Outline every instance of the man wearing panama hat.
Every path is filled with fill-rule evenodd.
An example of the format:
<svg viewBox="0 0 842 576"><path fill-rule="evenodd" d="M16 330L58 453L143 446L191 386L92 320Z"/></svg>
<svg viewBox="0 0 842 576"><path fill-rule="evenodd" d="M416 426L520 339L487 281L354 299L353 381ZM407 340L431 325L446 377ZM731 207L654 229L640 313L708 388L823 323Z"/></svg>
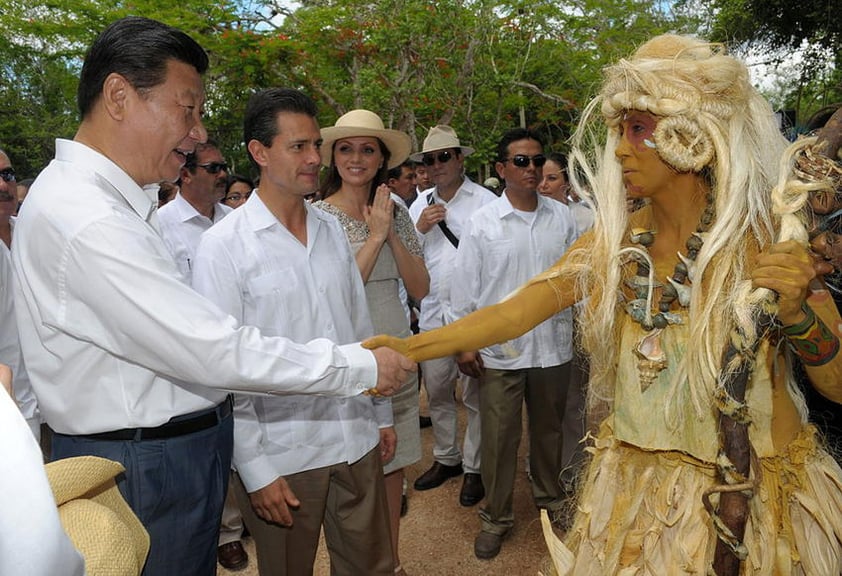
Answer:
<svg viewBox="0 0 842 576"><path fill-rule="evenodd" d="M434 187L419 196L410 209L422 246L431 281L429 294L422 300L419 326L422 331L436 329L447 322L451 287L450 278L459 238L468 219L480 207L496 199L493 193L470 180L464 173L464 158L475 152L473 148L461 144L455 131L450 126L438 125L431 128L423 143L422 151L412 155L411 159L426 166ZM474 506L484 497L484 490L480 475L480 428L477 380L464 376L462 383L463 403L468 411L468 421L462 450L458 447L456 408L452 385L459 376L458 366L452 357L422 362L422 371L427 392L434 435L434 462L431 468L416 480L414 486L417 491L438 487L449 478L465 473L459 501L464 506Z"/></svg>

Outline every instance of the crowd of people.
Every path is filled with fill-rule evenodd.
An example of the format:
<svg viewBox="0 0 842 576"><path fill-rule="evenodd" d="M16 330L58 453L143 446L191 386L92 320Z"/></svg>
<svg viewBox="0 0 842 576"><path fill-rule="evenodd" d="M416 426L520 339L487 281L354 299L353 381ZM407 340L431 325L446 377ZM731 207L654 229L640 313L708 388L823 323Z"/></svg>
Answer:
<svg viewBox="0 0 842 576"><path fill-rule="evenodd" d="M461 476L460 506L480 508L474 554L481 560L494 559L515 527L512 500L526 405L529 481L557 574L842 574L842 472L811 421L802 385L842 403L841 317L822 279L838 264L809 243L817 194L834 195L842 182L835 152L822 149L824 133L787 147L770 107L751 84L746 66L721 47L690 37L663 34L607 69L600 93L585 107L568 155L549 151L540 132L516 127L499 134L493 176L480 185L466 175L465 159L475 152L449 125L431 126L417 153L408 134L386 127L378 113L359 108L320 128L314 101L297 89L255 89L243 115L243 140L255 179L235 173L203 124L205 51L183 31L143 17L126 17L102 30L85 57L77 93L81 123L73 140L57 139L55 161L20 188L8 155L0 153L0 365L0 377L19 409L1 397L0 446L22 472L0 481L0 500L10 506L25 485L39 514L38 525L19 529L7 513L0 514L0 545L13 541L16 554L0 554L0 573L34 575L98 573L204 576L250 563L241 541L246 528L254 539L260 575L310 575L323 532L333 575L402 575L400 523L408 508L406 469L422 459L419 388L426 389L433 440L433 465L411 483L415 490L430 490ZM88 535L73 522L76 499L117 512L116 528ZM46 475L35 453L43 421L50 459L67 465ZM69 470L103 488L67 489ZM60 498L58 514L49 497L47 475ZM128 553L104 554L114 538ZM466 411L466 430L458 431L460 406ZM25 418L35 438L21 438Z"/></svg>

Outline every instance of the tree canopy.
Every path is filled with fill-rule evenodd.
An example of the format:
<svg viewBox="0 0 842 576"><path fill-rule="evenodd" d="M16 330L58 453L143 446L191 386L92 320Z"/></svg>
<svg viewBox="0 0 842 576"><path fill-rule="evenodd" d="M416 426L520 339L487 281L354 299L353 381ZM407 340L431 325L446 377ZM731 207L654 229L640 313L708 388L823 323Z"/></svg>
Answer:
<svg viewBox="0 0 842 576"><path fill-rule="evenodd" d="M21 0L4 0L8 6L0 14L0 148L6 149L22 175L31 176L51 159L54 137L73 137L78 120L74 105L77 76L84 51L98 31L117 18L133 13L157 19L187 31L208 51L212 64L205 80L207 89L206 124L238 171L247 171L241 125L243 110L251 91L273 85L301 88L318 102L321 126L331 125L340 114L360 106L378 112L388 126L408 132L417 148L430 127L440 122L453 125L463 141L477 148L467 167L480 171L491 159L494 144L504 130L522 124L541 130L554 148L562 148L582 105L588 100L605 64L627 54L650 36L669 30L685 31L688 20L655 0L506 0L384 0L374 3L357 0L307 0L291 8L287 2L267 0L182 0L176 3L153 0L119 0L115 3L90 0L50 0L35 7Z"/></svg>

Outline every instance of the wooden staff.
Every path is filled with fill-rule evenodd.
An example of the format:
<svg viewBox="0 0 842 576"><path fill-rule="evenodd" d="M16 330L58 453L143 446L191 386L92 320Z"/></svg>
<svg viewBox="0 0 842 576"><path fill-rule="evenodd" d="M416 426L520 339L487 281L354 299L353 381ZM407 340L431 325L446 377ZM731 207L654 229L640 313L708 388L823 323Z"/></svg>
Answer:
<svg viewBox="0 0 842 576"><path fill-rule="evenodd" d="M722 455L727 459L719 463L720 479L723 484L705 492L703 500L714 521L718 537L712 567L716 576L739 576L742 561L746 555L743 539L748 516L748 503L753 494L753 483L749 481L752 455L748 432L748 417L746 413L745 394L747 384L755 364L755 353L762 336L771 323L771 316L762 311L755 322L758 336L752 344L744 346L745 340L742 334L734 334L723 358L722 389L723 396L717 399L720 412L719 421L719 437ZM842 107L833 114L817 135L817 141L813 146L813 153L835 162L842 140ZM720 493L718 511L714 509L709 497L714 493ZM813 174L819 177L823 174Z"/></svg>

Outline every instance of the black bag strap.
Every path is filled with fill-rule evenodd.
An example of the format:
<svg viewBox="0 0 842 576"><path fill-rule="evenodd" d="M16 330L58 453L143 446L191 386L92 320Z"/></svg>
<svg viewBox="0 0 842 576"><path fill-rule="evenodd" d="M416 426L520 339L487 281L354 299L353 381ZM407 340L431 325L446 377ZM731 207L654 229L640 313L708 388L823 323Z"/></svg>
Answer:
<svg viewBox="0 0 842 576"><path fill-rule="evenodd" d="M453 232L449 228L444 220L441 220L438 224L442 232L445 236L456 249L459 245L459 240ZM433 193L429 193L427 204L431 206L435 204L434 196Z"/></svg>

